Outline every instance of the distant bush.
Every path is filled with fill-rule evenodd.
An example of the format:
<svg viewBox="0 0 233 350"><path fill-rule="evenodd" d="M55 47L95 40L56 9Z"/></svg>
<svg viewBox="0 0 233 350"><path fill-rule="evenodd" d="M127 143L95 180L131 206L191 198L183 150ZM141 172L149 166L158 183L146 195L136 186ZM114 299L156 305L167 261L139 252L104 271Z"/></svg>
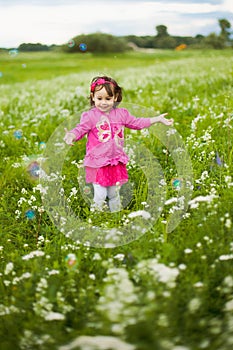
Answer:
<svg viewBox="0 0 233 350"><path fill-rule="evenodd" d="M129 49L127 45L127 41L125 39L108 34L104 33L94 33L92 34L86 34L88 35L83 34L75 37L61 47L64 52L72 53L83 52L87 51L92 53L115 52L123 52ZM80 44L86 44L80 47ZM86 50L85 48L86 45Z"/></svg>
<svg viewBox="0 0 233 350"><path fill-rule="evenodd" d="M33 52L38 51L49 51L50 49L50 47L46 45L38 43L24 43L20 45L19 44L18 50L20 50L22 52L35 51Z"/></svg>

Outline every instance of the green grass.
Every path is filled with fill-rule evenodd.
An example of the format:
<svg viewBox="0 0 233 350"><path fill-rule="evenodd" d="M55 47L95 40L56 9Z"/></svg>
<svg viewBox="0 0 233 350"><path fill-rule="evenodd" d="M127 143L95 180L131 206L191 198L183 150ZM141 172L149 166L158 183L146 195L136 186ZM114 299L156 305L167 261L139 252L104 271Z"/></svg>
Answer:
<svg viewBox="0 0 233 350"><path fill-rule="evenodd" d="M1 350L30 349L55 350L79 337L79 349L83 349L88 335L97 345L97 349L104 349L103 343L94 336L112 336L134 346L135 350L230 350L232 346L232 300L233 290L232 269L233 247L233 144L232 51L191 51L177 52L167 50L149 54L132 52L119 55L102 55L48 53L18 54L15 58L1 53L0 62L3 75L0 79L1 152L0 177L1 204L0 209L0 346ZM155 125L148 133L127 131L126 136L131 138L130 187L123 192L124 200L132 194L132 199L119 214L104 212L97 215L90 212L90 198L82 195L85 184L82 168L76 167L85 155L85 138L71 148L63 149L64 126L70 128L78 122L81 112L88 108L89 85L91 78L100 73L106 73L117 79L124 89L123 104L138 116L148 117L161 112L168 112L175 122L176 134L168 136L167 146L157 136L164 131ZM179 198L179 192L171 186L171 179L177 177L176 165L170 150L177 134L181 136L192 163L193 177L192 199L182 220L170 233L166 233L166 222L177 209L177 203L165 201ZM159 163L165 183L165 196L160 216L156 222L140 219L136 224L139 230L127 232L129 214L138 210L153 211L144 204L149 192L156 208L160 199L160 192L148 187L147 178L157 177ZM47 157L41 167L49 174L52 169L55 173L64 156L64 163L53 183L39 181L28 172L28 166L39 157ZM106 231L114 228L127 234L120 238L121 245L108 249L101 245ZM140 152L135 165L132 161L136 153L135 144L140 150L145 149L158 160L155 167L148 161L147 177L141 169ZM74 228L82 229L83 235L81 244L71 238ZM29 209L34 209L35 217L29 220L25 215ZM49 185L49 198L43 197L43 189ZM13 132L21 130L23 136L17 140ZM109 239L111 244L118 235L116 231ZM46 142L46 150L40 148L40 142ZM76 216L68 224L72 211ZM76 260L70 261L70 254L75 254ZM97 245L87 244L96 238ZM181 168L183 158L178 161Z"/></svg>
<svg viewBox="0 0 233 350"><path fill-rule="evenodd" d="M31 81L46 79L51 79L60 76L87 71L98 71L102 73L106 71L120 69L128 67L136 67L145 66L153 64L158 64L165 61L181 59L185 57L200 57L217 56L221 55L221 52L213 51L191 51L179 52L167 50L156 50L155 53L144 54L140 52L136 53L135 52L108 54L103 55L87 53L75 54L68 54L57 52L46 52L24 53L19 52L17 56L11 56L6 52L0 52L0 70L3 75L0 79L0 84L8 84L30 80ZM231 51L226 51L225 54L226 58L231 56Z"/></svg>

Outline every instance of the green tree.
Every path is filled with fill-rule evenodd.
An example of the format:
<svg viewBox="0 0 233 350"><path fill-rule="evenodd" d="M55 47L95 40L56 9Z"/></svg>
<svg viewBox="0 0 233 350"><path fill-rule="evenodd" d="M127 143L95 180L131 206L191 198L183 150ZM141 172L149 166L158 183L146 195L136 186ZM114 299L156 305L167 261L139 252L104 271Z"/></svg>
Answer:
<svg viewBox="0 0 233 350"><path fill-rule="evenodd" d="M157 35L156 37L158 38L170 36L169 35L167 31L167 27L164 25L158 25L157 27L156 25Z"/></svg>
<svg viewBox="0 0 233 350"><path fill-rule="evenodd" d="M231 28L231 24L228 20L224 19L220 19L218 20L219 24L219 27L220 25L221 31L220 36L226 39L227 40L228 40L231 34L232 33L228 30Z"/></svg>
<svg viewBox="0 0 233 350"><path fill-rule="evenodd" d="M223 49L225 45L224 46L224 42L221 37L214 33L211 33L203 40L204 46L211 48L218 49Z"/></svg>
<svg viewBox="0 0 233 350"><path fill-rule="evenodd" d="M118 37L108 34L96 32L98 33L94 33L85 35L83 34L75 37L66 44L62 45L62 50L66 52L72 53L83 52L87 51L93 53L117 52L123 52L128 49L127 45L127 41L123 38ZM81 51L79 45L83 43L87 46L87 50Z"/></svg>

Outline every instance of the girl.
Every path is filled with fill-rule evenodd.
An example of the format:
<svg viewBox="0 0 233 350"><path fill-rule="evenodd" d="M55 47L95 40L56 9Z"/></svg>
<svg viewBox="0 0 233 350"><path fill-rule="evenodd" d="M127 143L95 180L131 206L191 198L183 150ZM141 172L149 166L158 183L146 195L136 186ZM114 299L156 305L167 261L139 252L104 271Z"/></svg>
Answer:
<svg viewBox="0 0 233 350"><path fill-rule="evenodd" d="M92 183L94 188L94 204L92 210L97 209L101 211L107 197L109 208L111 212L119 211L121 206L119 192L120 186L128 181L128 175L126 165L128 161L128 157L123 150L124 142L124 127L138 130L150 127L152 124L160 122L168 126L173 124L173 119L166 119L167 112L156 117L148 118L137 118L133 116L124 108L117 108L117 106L122 100L122 89L115 80L107 76L98 76L93 78L90 87L90 103L92 108L88 111L83 113L79 124L73 129L69 131L65 129L66 132L64 140L68 145L72 145L87 134L88 138L86 146L86 154L84 159L84 163L87 183Z"/></svg>

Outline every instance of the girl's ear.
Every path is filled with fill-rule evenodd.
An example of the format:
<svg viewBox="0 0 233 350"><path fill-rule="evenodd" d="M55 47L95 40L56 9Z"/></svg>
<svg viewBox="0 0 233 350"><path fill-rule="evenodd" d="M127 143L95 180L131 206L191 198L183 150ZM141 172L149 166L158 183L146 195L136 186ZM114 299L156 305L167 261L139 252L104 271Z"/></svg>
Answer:
<svg viewBox="0 0 233 350"><path fill-rule="evenodd" d="M94 98L94 94L92 92L90 95L91 97L92 102Z"/></svg>
<svg viewBox="0 0 233 350"><path fill-rule="evenodd" d="M114 97L114 102L117 102L118 98L118 94L117 93Z"/></svg>

